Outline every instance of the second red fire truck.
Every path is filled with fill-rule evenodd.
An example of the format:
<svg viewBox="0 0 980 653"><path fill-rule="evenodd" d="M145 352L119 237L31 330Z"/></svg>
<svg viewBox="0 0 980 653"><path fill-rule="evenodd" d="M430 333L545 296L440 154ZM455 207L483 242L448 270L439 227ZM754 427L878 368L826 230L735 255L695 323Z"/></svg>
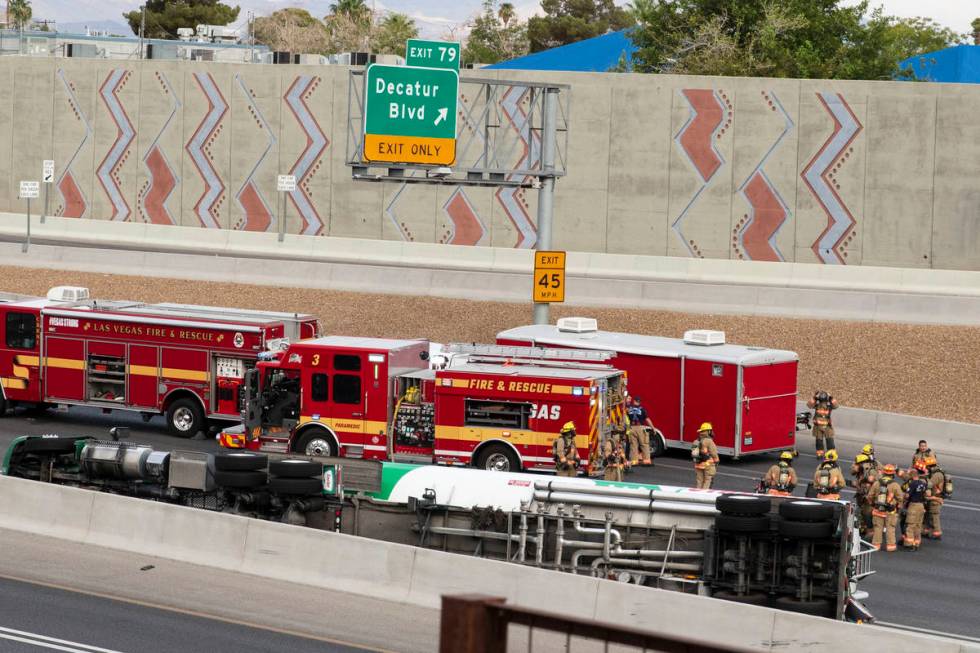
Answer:
<svg viewBox="0 0 980 653"><path fill-rule="evenodd" d="M586 474L599 469L599 446L614 425L623 422L625 390L623 373L604 363L612 357L607 352L581 352L577 360L567 360L570 354L525 347L456 346L451 366L432 370L429 361L430 342L423 340L400 340L333 336L293 343L284 352L271 352L246 375L247 398L244 427L226 429L218 438L224 447L257 450L471 466L495 470L554 469L552 445L563 424L574 421L577 431L577 444Z"/></svg>
<svg viewBox="0 0 980 653"><path fill-rule="evenodd" d="M311 315L187 305L93 300L85 288L61 287L52 289L45 298L16 296L0 297L0 417L10 405L80 405L139 412L147 419L162 412L173 435L189 438L206 427L208 419L237 421L241 419L241 388L246 371L254 366L258 354L278 342L319 336L319 324Z"/></svg>

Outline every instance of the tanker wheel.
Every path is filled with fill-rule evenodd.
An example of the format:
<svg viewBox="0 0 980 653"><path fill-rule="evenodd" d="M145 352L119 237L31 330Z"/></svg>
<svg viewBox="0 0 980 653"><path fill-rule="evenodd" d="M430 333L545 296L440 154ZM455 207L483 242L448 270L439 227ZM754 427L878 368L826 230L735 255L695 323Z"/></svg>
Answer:
<svg viewBox="0 0 980 653"><path fill-rule="evenodd" d="M196 400L189 398L180 398L171 403L167 410L166 415L168 430L172 435L183 438L192 438L204 427L205 417L200 405Z"/></svg>
<svg viewBox="0 0 980 653"><path fill-rule="evenodd" d="M657 458L663 456L666 451L662 434L659 430L655 429L649 432L649 437L651 458Z"/></svg>
<svg viewBox="0 0 980 653"><path fill-rule="evenodd" d="M521 470L519 463L513 452L508 449L503 445L497 444L491 444L483 448L477 457L475 466L488 471L509 472L517 472Z"/></svg>

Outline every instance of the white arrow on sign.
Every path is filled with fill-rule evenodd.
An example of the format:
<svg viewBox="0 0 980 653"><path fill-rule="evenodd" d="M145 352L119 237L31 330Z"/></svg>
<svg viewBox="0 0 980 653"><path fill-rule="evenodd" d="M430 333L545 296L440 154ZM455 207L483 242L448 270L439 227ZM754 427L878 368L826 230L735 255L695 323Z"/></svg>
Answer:
<svg viewBox="0 0 980 653"><path fill-rule="evenodd" d="M448 113L448 108L444 107L440 108L437 116L434 122L434 125L438 125L443 120L447 119Z"/></svg>

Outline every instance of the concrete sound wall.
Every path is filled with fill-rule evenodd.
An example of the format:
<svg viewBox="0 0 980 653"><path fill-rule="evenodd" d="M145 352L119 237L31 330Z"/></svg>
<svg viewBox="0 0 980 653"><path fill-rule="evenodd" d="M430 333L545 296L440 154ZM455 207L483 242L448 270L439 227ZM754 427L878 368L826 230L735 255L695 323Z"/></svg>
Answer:
<svg viewBox="0 0 980 653"><path fill-rule="evenodd" d="M558 82L572 85L567 176L557 184L555 247L586 252L836 264L980 270L980 187L980 87L964 85L489 71L471 75ZM198 63L131 62L9 57L0 63L0 211L23 211L16 194L18 180L39 178L42 159L53 158L57 166L50 211L57 216L255 231L275 230L276 173L295 173L300 185L289 197L288 233L504 247L535 246L535 191L352 182L346 164L348 68L325 66L256 66ZM497 108L502 126L524 141L505 166L536 153L521 130L526 98L504 93ZM478 100L463 95L459 107L464 131L479 111Z"/></svg>

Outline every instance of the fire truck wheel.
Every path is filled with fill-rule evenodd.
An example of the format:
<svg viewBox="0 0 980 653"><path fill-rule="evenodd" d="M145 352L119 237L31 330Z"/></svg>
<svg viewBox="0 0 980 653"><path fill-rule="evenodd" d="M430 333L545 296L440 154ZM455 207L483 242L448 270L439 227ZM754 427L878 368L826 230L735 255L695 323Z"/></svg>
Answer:
<svg viewBox="0 0 980 653"><path fill-rule="evenodd" d="M818 599L806 601L802 601L798 600L794 597L788 597L784 596L775 598L774 606L778 609L816 616L830 617L834 616L833 604L828 599Z"/></svg>
<svg viewBox="0 0 980 653"><path fill-rule="evenodd" d="M49 437L39 437L26 440L23 442L21 450L25 453L48 454L50 455L74 453L75 449L75 438Z"/></svg>
<svg viewBox="0 0 980 653"><path fill-rule="evenodd" d="M254 488L264 485L267 481L267 473L258 471L227 471L215 470L214 475L215 483L219 486L227 488L246 489Z"/></svg>
<svg viewBox="0 0 980 653"><path fill-rule="evenodd" d="M741 494L724 494L717 497L715 504L716 509L723 515L739 515L744 516L763 515L769 512L771 505L771 500L767 497L755 495Z"/></svg>
<svg viewBox="0 0 980 653"><path fill-rule="evenodd" d="M770 519L767 515L757 516L738 516L721 514L715 518L715 526L720 531L739 533L760 533L769 531L770 523Z"/></svg>
<svg viewBox="0 0 980 653"><path fill-rule="evenodd" d="M268 457L264 454L242 451L237 451L223 452L219 451L214 454L214 466L216 470L221 471L235 472L240 471L255 471L264 470L268 461Z"/></svg>
<svg viewBox="0 0 980 653"><path fill-rule="evenodd" d="M172 435L184 438L194 437L204 426L205 418L199 402L190 398L181 398L173 402L166 411L168 429Z"/></svg>
<svg viewBox="0 0 980 653"><path fill-rule="evenodd" d="M666 451L662 434L659 430L654 429L649 435L651 457L654 458L661 457Z"/></svg>
<svg viewBox="0 0 980 653"><path fill-rule="evenodd" d="M321 456L328 457L337 455L330 436L324 429L318 428L313 428L304 434L297 443L295 451L310 456Z"/></svg>
<svg viewBox="0 0 980 653"><path fill-rule="evenodd" d="M796 521L818 521L829 520L834 517L834 505L830 503L826 503L812 500L801 499L782 502L779 506L779 513L784 519Z"/></svg>
<svg viewBox="0 0 980 653"><path fill-rule="evenodd" d="M317 478L290 478L274 477L269 480L269 489L274 492L281 494L304 495L317 495L322 493L323 487L321 480Z"/></svg>
<svg viewBox="0 0 980 653"><path fill-rule="evenodd" d="M476 467L489 471L512 472L520 471L520 467L518 461L512 452L507 449L504 445L494 444L490 444L483 448L477 458Z"/></svg>
<svg viewBox="0 0 980 653"><path fill-rule="evenodd" d="M834 533L834 524L829 521L807 522L801 521L782 521L779 525L779 531L781 536L795 539L815 539L829 537Z"/></svg>
<svg viewBox="0 0 980 653"><path fill-rule="evenodd" d="M0 417L4 417L7 411L8 404L5 398L0 393Z"/></svg>
<svg viewBox="0 0 980 653"><path fill-rule="evenodd" d="M711 595L715 598L751 605L764 606L770 605L770 598L766 593L760 592L754 592L742 595L739 595L734 592L726 591L716 591Z"/></svg>
<svg viewBox="0 0 980 653"><path fill-rule="evenodd" d="M300 479L315 477L319 477L323 471L323 466L319 463L303 459L282 459L269 462L269 473L274 476L279 478Z"/></svg>

